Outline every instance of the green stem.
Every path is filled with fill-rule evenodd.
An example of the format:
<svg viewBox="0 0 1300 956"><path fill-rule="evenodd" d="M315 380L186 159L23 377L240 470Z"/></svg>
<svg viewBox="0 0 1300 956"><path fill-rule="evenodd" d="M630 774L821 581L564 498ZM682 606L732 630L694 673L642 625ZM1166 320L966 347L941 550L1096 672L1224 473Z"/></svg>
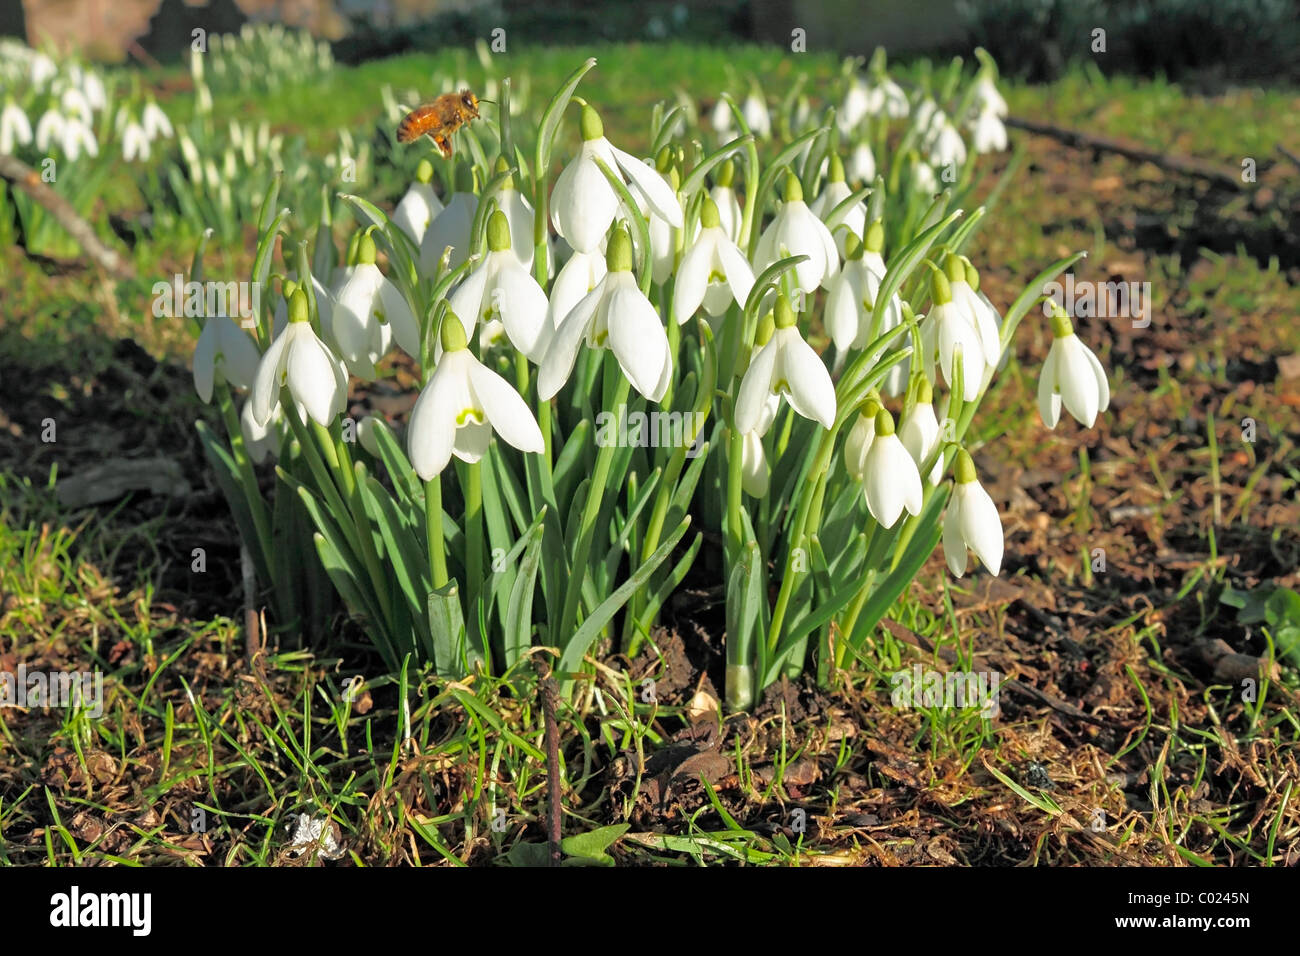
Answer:
<svg viewBox="0 0 1300 956"><path fill-rule="evenodd" d="M466 467L464 492L465 500L465 528L467 547L466 586L466 613L467 627L472 628L477 620L476 604L480 585L483 579L483 518L482 507L481 462L476 462Z"/></svg>
<svg viewBox="0 0 1300 956"><path fill-rule="evenodd" d="M426 536L429 562L434 590L440 589L448 583L448 576L443 531L440 475L424 482L425 499Z"/></svg>

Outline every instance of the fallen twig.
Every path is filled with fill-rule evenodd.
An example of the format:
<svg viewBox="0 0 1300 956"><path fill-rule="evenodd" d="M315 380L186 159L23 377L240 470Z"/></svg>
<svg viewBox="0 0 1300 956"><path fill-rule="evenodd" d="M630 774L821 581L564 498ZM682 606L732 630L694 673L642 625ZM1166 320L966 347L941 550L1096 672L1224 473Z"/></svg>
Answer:
<svg viewBox="0 0 1300 956"><path fill-rule="evenodd" d="M562 817L558 727L556 715L560 690L551 674L551 667L539 657L534 657L534 663L539 679L539 693L544 717L547 770L549 819L548 828L549 866L561 866L561 833Z"/></svg>
<svg viewBox="0 0 1300 956"><path fill-rule="evenodd" d="M1149 162L1161 169L1207 180L1225 188L1241 191L1245 187L1239 175L1202 160L1165 153L1122 140L1099 136L1055 125L1013 116L1006 119L1006 125L1038 134L1052 137L1068 145L1115 153L1140 162Z"/></svg>
<svg viewBox="0 0 1300 956"><path fill-rule="evenodd" d="M0 153L0 177L11 182L47 210L95 262L117 278L126 279L135 278L135 271L129 260L103 244L95 234L92 226L78 214L68 201L43 182L36 171L11 155Z"/></svg>

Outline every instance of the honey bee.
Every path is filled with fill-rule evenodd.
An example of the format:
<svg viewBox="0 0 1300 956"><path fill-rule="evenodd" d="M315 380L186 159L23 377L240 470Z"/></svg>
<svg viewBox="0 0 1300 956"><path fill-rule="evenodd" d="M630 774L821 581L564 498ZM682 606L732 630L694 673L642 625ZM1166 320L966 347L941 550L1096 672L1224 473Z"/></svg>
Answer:
<svg viewBox="0 0 1300 956"><path fill-rule="evenodd" d="M452 156L451 135L466 123L479 117L479 100L472 91L465 89L457 93L443 94L430 103L422 105L407 114L397 127L396 136L399 143L408 143L425 134L430 136L445 158Z"/></svg>

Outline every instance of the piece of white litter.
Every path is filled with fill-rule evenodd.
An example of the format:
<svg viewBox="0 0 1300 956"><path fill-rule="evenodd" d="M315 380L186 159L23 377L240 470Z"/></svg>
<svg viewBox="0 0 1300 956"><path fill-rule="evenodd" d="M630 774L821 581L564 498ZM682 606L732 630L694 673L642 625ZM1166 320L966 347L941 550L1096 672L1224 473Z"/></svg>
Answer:
<svg viewBox="0 0 1300 956"><path fill-rule="evenodd" d="M294 855L299 857L315 845L317 858L325 860L335 860L343 856L343 851L334 835L334 828L329 818L315 819L306 814L298 814L295 823L286 826L294 830L289 846Z"/></svg>

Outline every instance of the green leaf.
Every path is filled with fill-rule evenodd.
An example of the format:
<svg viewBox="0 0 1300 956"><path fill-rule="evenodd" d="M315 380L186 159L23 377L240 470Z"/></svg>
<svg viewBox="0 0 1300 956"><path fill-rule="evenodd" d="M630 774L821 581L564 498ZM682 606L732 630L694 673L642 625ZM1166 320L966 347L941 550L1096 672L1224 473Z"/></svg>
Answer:
<svg viewBox="0 0 1300 956"><path fill-rule="evenodd" d="M459 666L465 643L466 633L457 582L451 580L441 588L429 591L427 597L428 622L433 644L435 670L440 677L459 677L464 675Z"/></svg>
<svg viewBox="0 0 1300 956"><path fill-rule="evenodd" d="M506 669L512 668L526 652L532 642L532 611L544 526L541 519L545 516L539 514L538 519L527 535L523 559L513 584L507 609L504 647Z"/></svg>
<svg viewBox="0 0 1300 956"><path fill-rule="evenodd" d="M613 859L607 853L608 848L620 839L630 828L630 824L618 824L563 838L560 845L561 850L566 856L605 865L613 865Z"/></svg>

